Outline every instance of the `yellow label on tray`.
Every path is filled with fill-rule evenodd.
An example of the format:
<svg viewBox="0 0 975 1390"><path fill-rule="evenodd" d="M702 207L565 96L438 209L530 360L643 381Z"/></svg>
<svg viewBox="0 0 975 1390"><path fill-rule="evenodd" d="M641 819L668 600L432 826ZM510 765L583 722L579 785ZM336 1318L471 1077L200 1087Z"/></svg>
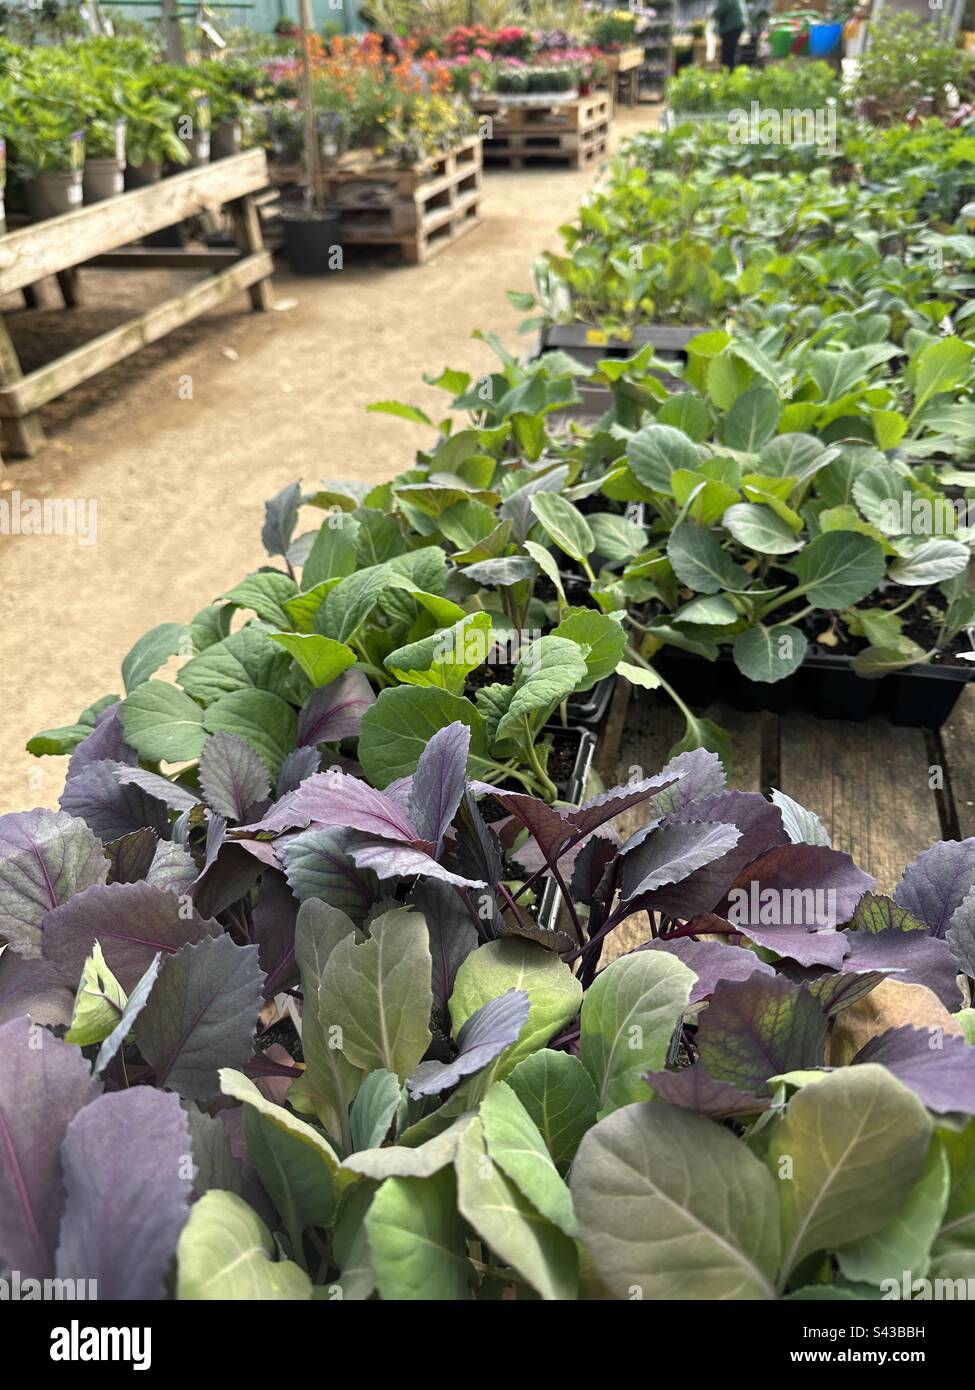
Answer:
<svg viewBox="0 0 975 1390"><path fill-rule="evenodd" d="M586 340L587 344L595 346L605 346L609 340L609 335L604 331L596 329L588 329L586 332Z"/></svg>

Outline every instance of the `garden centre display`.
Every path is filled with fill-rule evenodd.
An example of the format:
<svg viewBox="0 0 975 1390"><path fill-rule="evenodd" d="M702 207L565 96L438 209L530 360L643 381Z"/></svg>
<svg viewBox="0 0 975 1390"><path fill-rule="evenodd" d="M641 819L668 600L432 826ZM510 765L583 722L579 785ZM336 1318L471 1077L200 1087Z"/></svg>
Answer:
<svg viewBox="0 0 975 1390"><path fill-rule="evenodd" d="M409 323L368 313L388 282L363 272L340 302L327 250L402 241L425 263L438 229L491 221L491 196L556 132L577 209L517 269L494 257L525 336L518 348L486 328L462 362L444 305L473 292L448 263L397 270L444 345L417 404L372 370L369 413L400 460L381 475L321 432L322 478L297 467L280 402L274 452L289 481L253 517L253 560L227 568L242 495L211 485L205 566L176 588L194 545L158 547L167 602L117 664L119 680L82 690L26 743L46 802L0 818L0 1288L72 1286L106 1302L766 1302L772 1330L794 1302L854 1304L849 1327L883 1322L862 1305L975 1289L975 835L944 769L972 756L950 727L975 671L975 58L900 14L870 22L875 44L855 70L834 64L846 8L769 19L770 62L724 70L691 62L667 80L665 121L627 113L627 134L608 148L613 54L669 36L670 8L374 0L365 34L237 36L224 53L172 65L143 31L82 37L58 10L0 43L0 132L9 153L15 230L0 245L46 249L58 233L208 178L210 165L289 189L294 266L329 278L297 280L263 320L262 367L303 428L358 370L328 339L334 303L354 304L384 353L414 356ZM877 750L915 731L941 828L891 871L766 767L786 765L775 715L797 710ZM192 247L183 267L214 263L268 309L270 261L247 180L225 198L240 253ZM860 819L907 816L919 791L905 781L884 805L851 755L841 772ZM638 762L619 755L629 696L650 730ZM0 384L0 412L32 383L37 372ZM171 425L177 451L195 438L188 411ZM169 269L178 253L143 244L135 254ZM306 352L320 372L311 393L293 365ZM66 623L61 594L51 593L48 624ZM551 174L525 172L544 200Z"/></svg>

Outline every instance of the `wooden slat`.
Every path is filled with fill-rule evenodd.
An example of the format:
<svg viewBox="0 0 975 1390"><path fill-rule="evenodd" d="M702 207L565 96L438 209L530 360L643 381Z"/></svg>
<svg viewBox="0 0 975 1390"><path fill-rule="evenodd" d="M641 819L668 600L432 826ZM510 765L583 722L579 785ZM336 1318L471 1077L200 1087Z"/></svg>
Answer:
<svg viewBox="0 0 975 1390"><path fill-rule="evenodd" d="M221 248L204 251L190 250L163 250L150 247L133 247L127 249L104 253L93 258L84 265L83 269L201 269L218 270L234 264L241 259L241 251L233 248Z"/></svg>
<svg viewBox="0 0 975 1390"><path fill-rule="evenodd" d="M929 758L923 730L895 727L878 718L852 723L819 719L797 711L781 717L780 734L781 790L822 817L835 848L848 852L861 868L877 877L879 892L890 892L907 865L942 835L935 797L929 786Z"/></svg>
<svg viewBox="0 0 975 1390"><path fill-rule="evenodd" d="M271 253L265 250L242 258L232 267L202 281L181 295L174 297L155 307L139 318L116 328L0 390L0 417L14 418L28 414L41 406L220 303L235 291L248 289L270 276L272 269Z"/></svg>
<svg viewBox="0 0 975 1390"><path fill-rule="evenodd" d="M943 748L956 821L956 833L963 839L975 836L975 686L970 684L962 692L949 719L940 731L941 743Z"/></svg>
<svg viewBox="0 0 975 1390"><path fill-rule="evenodd" d="M52 219L25 227L0 238L0 295L8 294L40 279L72 267L180 221L207 208L217 207L263 188L268 182L264 150L254 149L179 174Z"/></svg>

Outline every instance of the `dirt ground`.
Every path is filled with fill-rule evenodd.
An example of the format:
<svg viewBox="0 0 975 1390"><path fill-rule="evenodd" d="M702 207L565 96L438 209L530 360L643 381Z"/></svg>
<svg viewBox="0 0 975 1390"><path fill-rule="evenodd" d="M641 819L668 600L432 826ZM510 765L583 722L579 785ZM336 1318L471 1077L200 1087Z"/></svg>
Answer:
<svg viewBox="0 0 975 1390"><path fill-rule="evenodd" d="M41 413L49 443L36 458L0 464L0 497L82 499L97 504L97 539L88 545L71 536L0 536L0 812L57 803L67 760L30 757L24 742L41 728L73 723L89 701L121 688L119 662L134 641L157 622L186 620L265 559L259 536L265 499L296 478L310 486L323 477L351 476L376 482L403 469L430 435L418 426L364 410L375 399L403 399L442 412L446 397L420 380L448 365L477 373L490 368L491 352L470 336L475 327L497 332L513 350L527 345L505 291L530 288L530 263L545 249L559 247L557 228L571 217L597 172L588 170L486 171L482 226L422 267L357 265L323 280L295 280L281 263L274 280L275 312L250 314L243 295L54 402ZM83 308L24 311L12 300L1 304L26 371L93 337L190 283L190 273L83 271ZM613 140L656 122L653 107L618 111ZM61 302L45 284L46 304Z"/></svg>

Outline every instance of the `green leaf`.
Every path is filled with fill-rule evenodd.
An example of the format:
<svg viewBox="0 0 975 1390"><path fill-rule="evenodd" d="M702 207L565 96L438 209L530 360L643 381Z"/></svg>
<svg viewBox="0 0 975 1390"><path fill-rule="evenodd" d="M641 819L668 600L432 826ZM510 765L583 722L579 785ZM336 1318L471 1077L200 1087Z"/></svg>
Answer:
<svg viewBox="0 0 975 1390"><path fill-rule="evenodd" d="M569 1237L575 1237L577 1229L570 1192L556 1168L540 1131L513 1089L506 1082L498 1082L490 1088L481 1103L480 1114L484 1140L488 1154L538 1212Z"/></svg>
<svg viewBox="0 0 975 1390"><path fill-rule="evenodd" d="M707 439L711 428L710 414L703 400L690 391L681 391L662 404L656 415L657 424L672 426L696 442L702 442Z"/></svg>
<svg viewBox="0 0 975 1390"><path fill-rule="evenodd" d="M312 1295L311 1280L297 1264L286 1260L274 1261L275 1242L259 1217L241 1198L230 1192L214 1189L205 1193L192 1207L189 1218L180 1235L177 1252L177 1298L182 1301L203 1300L252 1300L256 1301L309 1300Z"/></svg>
<svg viewBox="0 0 975 1390"><path fill-rule="evenodd" d="M596 1122L598 1102L595 1086L579 1058L571 1053L542 1049L525 1058L508 1074L507 1083L517 1096L542 1135L552 1160L561 1171L567 1170L583 1136Z"/></svg>
<svg viewBox="0 0 975 1390"><path fill-rule="evenodd" d="M332 952L345 937L354 938L355 926L344 913L324 902L312 900L299 908L295 934L295 958L299 971L304 1003L302 1017L302 1042L305 1070L288 1090L287 1099L296 1110L314 1115L335 1138L350 1145L349 1111L363 1075L342 1053L328 1013L324 992L324 976Z"/></svg>
<svg viewBox="0 0 975 1390"><path fill-rule="evenodd" d="M397 572L391 565L387 570L387 579L389 587L408 593L419 606L431 614L438 626L447 627L465 617L464 609L458 604L438 594L429 593L421 589L407 576Z"/></svg>
<svg viewBox="0 0 975 1390"><path fill-rule="evenodd" d="M124 685L127 693L133 690L156 672L168 658L179 653L190 629L185 624L169 622L158 625L142 636L133 646L122 661L122 673Z"/></svg>
<svg viewBox="0 0 975 1390"><path fill-rule="evenodd" d="M535 943L519 938L503 938L488 943L470 954L459 967L449 1002L449 1007L454 1037L468 1019L484 1004L512 989L524 990L529 995L529 1014L517 1041L506 1048L488 1071L488 1080L500 1080L507 1076L522 1059L542 1047L575 1017L582 999L582 987L569 968L556 954Z"/></svg>
<svg viewBox="0 0 975 1390"><path fill-rule="evenodd" d="M552 541L570 557L582 563L593 550L595 545L593 534L583 514L570 502L555 492L537 492L532 494L529 500L532 511Z"/></svg>
<svg viewBox="0 0 975 1390"><path fill-rule="evenodd" d="M533 541L525 541L523 547L554 586L562 604L566 603L566 598L558 565L551 553L543 546Z"/></svg>
<svg viewBox="0 0 975 1390"><path fill-rule="evenodd" d="M884 576L885 561L882 547L869 537L852 532L836 531L819 536L808 545L789 566L797 577L808 600L818 607L834 609L847 607L860 601L875 590Z"/></svg>
<svg viewBox="0 0 975 1390"><path fill-rule="evenodd" d="M633 434L627 442L626 456L630 469L641 484L652 492L672 496L672 474L678 470L696 470L700 461L698 451L691 439L680 430L665 424L649 424Z"/></svg>
<svg viewBox="0 0 975 1390"><path fill-rule="evenodd" d="M199 756L207 735L200 706L173 685L150 679L142 684L123 700L122 715L125 740L137 751L141 760L148 762L166 762L189 761Z"/></svg>
<svg viewBox="0 0 975 1390"><path fill-rule="evenodd" d="M623 677L633 685L647 689L656 689L660 687L660 678L651 670L625 662L620 662L617 667L617 674Z"/></svg>
<svg viewBox="0 0 975 1390"><path fill-rule="evenodd" d="M457 1208L456 1181L453 1171L447 1167L428 1178L390 1177L378 1188L364 1220L375 1283L384 1300L457 1301L469 1299L473 1270L467 1258L465 1228Z"/></svg>
<svg viewBox="0 0 975 1390"><path fill-rule="evenodd" d="M689 622L711 626L726 626L737 622L741 616L730 599L722 595L713 595L694 599L681 607L674 616L675 621L685 623Z"/></svg>
<svg viewBox="0 0 975 1390"><path fill-rule="evenodd" d="M297 716L293 707L279 696L267 691L242 689L223 696L207 708L203 722L208 733L215 733L221 730L240 736L252 746L266 763L273 778L277 773L283 760L295 746L297 734Z"/></svg>
<svg viewBox="0 0 975 1390"><path fill-rule="evenodd" d="M970 552L967 545L952 540L930 540L921 545L909 555L895 560L888 572L888 578L894 583L906 586L929 586L941 583L965 572L968 566Z"/></svg>
<svg viewBox="0 0 975 1390"><path fill-rule="evenodd" d="M351 1117L352 1144L355 1151L380 1146L384 1142L400 1101L400 1085L397 1077L388 1070L376 1070L365 1077L352 1106Z"/></svg>
<svg viewBox="0 0 975 1390"><path fill-rule="evenodd" d="M914 406L909 417L912 421L928 402L936 395L953 390L964 383L968 377L975 348L970 344L956 337L948 337L923 348L911 362L914 386Z"/></svg>
<svg viewBox="0 0 975 1390"><path fill-rule="evenodd" d="M578 1270L575 1244L537 1211L489 1154L485 1145L481 1120L475 1120L465 1131L459 1143L455 1160L459 1212L493 1253L525 1279L544 1300L572 1300L576 1298Z"/></svg>
<svg viewBox="0 0 975 1390"><path fill-rule="evenodd" d="M774 1131L767 1154L768 1169L778 1181L779 1203L785 1253L781 1277L783 1286L792 1269L809 1254L838 1249L878 1232L900 1210L924 1168L933 1122L917 1097L881 1066L866 1063L835 1071L796 1092L779 1127Z"/></svg>
<svg viewBox="0 0 975 1390"><path fill-rule="evenodd" d="M768 506L753 502L733 504L724 514L723 523L735 539L748 548L762 554L776 555L790 553L800 549L803 543L793 532L789 525Z"/></svg>
<svg viewBox="0 0 975 1390"><path fill-rule="evenodd" d="M125 992L105 962L100 943L96 941L90 956L86 959L74 1003L70 1028L64 1036L65 1042L83 1047L102 1042L114 1029L122 1017L126 1002Z"/></svg>
<svg viewBox="0 0 975 1390"><path fill-rule="evenodd" d="M644 549L646 542L646 534L644 528L615 513L598 513L589 515L588 521L595 543L595 553L610 565L624 564Z"/></svg>
<svg viewBox="0 0 975 1390"><path fill-rule="evenodd" d="M626 634L620 622L591 608L571 608L564 611L560 622L551 635L576 642L583 650L587 676L583 683L574 687L577 691L586 691L616 670L626 646Z"/></svg>
<svg viewBox="0 0 975 1390"><path fill-rule="evenodd" d="M347 1184L355 1181L354 1174L340 1173L338 1156L318 1131L283 1107L268 1100L251 1080L240 1072L225 1068L220 1071L221 1091L244 1104L244 1127L248 1156L254 1164L262 1185L274 1203L289 1237L292 1253L302 1259L302 1234L307 1227L325 1227L331 1224L335 1214L342 1180Z"/></svg>
<svg viewBox="0 0 975 1390"><path fill-rule="evenodd" d="M398 679L406 684L443 689L457 696L461 695L468 674L486 662L489 653L492 618L486 611L466 615L458 622L393 652L385 659L385 665Z"/></svg>
<svg viewBox="0 0 975 1390"><path fill-rule="evenodd" d="M722 442L730 448L747 453L757 453L775 434L781 411L778 395L768 386L760 383L753 386L737 398L719 424L719 436Z"/></svg>
<svg viewBox="0 0 975 1390"><path fill-rule="evenodd" d="M284 603L298 593L297 585L288 575L276 570L262 570L250 575L221 597L244 609L251 609L261 618L281 628L286 628L290 625Z"/></svg>
<svg viewBox="0 0 975 1390"><path fill-rule="evenodd" d="M588 674L585 656L577 643L566 638L547 635L530 644L522 653L515 669L512 697L506 713L499 723L496 738L503 739L512 731L519 734L526 720L538 725L544 723L549 711L564 698L577 689L582 689Z"/></svg>
<svg viewBox="0 0 975 1390"><path fill-rule="evenodd" d="M683 523L674 527L668 540L667 553L674 570L680 581L701 594L715 594L724 589L735 591L747 589L751 581L746 571L740 567L722 547L717 536L693 523Z"/></svg>
<svg viewBox="0 0 975 1390"><path fill-rule="evenodd" d="M950 1192L950 1169L946 1153L938 1138L934 1136L920 1177L901 1208L879 1230L844 1247L836 1256L843 1274L850 1280L879 1286L891 1278L900 1284L904 1270L909 1270L914 1278L926 1275L933 1244L941 1227Z"/></svg>
<svg viewBox="0 0 975 1390"><path fill-rule="evenodd" d="M201 654L185 664L177 674L177 681L190 696L206 705L233 691L253 689L267 690L286 699L290 688L291 670L288 655L279 648L262 629L248 624L224 639L211 645Z"/></svg>
<svg viewBox="0 0 975 1390"><path fill-rule="evenodd" d="M804 659L808 646L805 634L793 626L785 625L767 628L759 624L736 636L732 649L734 661L739 670L751 680L771 683L784 679L798 669Z"/></svg>
<svg viewBox="0 0 975 1390"><path fill-rule="evenodd" d="M621 1299L709 1301L771 1299L781 1248L776 1209L775 1180L734 1133L699 1115L658 1102L623 1107L601 1121L584 1137L573 1165L571 1184L582 1239L599 1277L612 1297Z"/></svg>
<svg viewBox="0 0 975 1390"><path fill-rule="evenodd" d="M358 945L350 934L343 937L332 950L322 983L321 1008L331 1027L339 1028L341 1051L352 1064L368 1072L382 1067L404 1080L412 1074L430 1043L429 1019L432 1007L432 964L426 922L420 913L391 912L371 922L369 939Z"/></svg>
<svg viewBox="0 0 975 1390"><path fill-rule="evenodd" d="M271 641L284 648L298 663L314 687L326 685L355 664L357 657L355 652L348 646L317 634L304 634L292 632L269 633Z"/></svg>
<svg viewBox="0 0 975 1390"><path fill-rule="evenodd" d="M471 728L471 755L483 755L485 748L483 721L472 701L433 687L421 688L406 685L382 691L377 701L366 710L362 718L358 747L358 757L370 782L378 788L385 788L390 782L414 772L421 753L435 732L458 720Z"/></svg>
<svg viewBox="0 0 975 1390"><path fill-rule="evenodd" d="M686 1008L696 976L683 962L663 952L638 952L618 959L601 971L588 989L582 1006L579 1057L596 1087L600 1117L627 1104L645 1099L648 1091L642 1073L663 1069L674 1032Z"/></svg>
<svg viewBox="0 0 975 1390"><path fill-rule="evenodd" d="M367 412L374 413L382 413L406 420L410 422L434 428L433 423L421 408L402 402L391 400L370 403L366 408Z"/></svg>
<svg viewBox="0 0 975 1390"><path fill-rule="evenodd" d="M361 570L343 579L329 591L315 617L315 631L342 643L350 641L377 605L388 584L388 570L386 564Z"/></svg>

